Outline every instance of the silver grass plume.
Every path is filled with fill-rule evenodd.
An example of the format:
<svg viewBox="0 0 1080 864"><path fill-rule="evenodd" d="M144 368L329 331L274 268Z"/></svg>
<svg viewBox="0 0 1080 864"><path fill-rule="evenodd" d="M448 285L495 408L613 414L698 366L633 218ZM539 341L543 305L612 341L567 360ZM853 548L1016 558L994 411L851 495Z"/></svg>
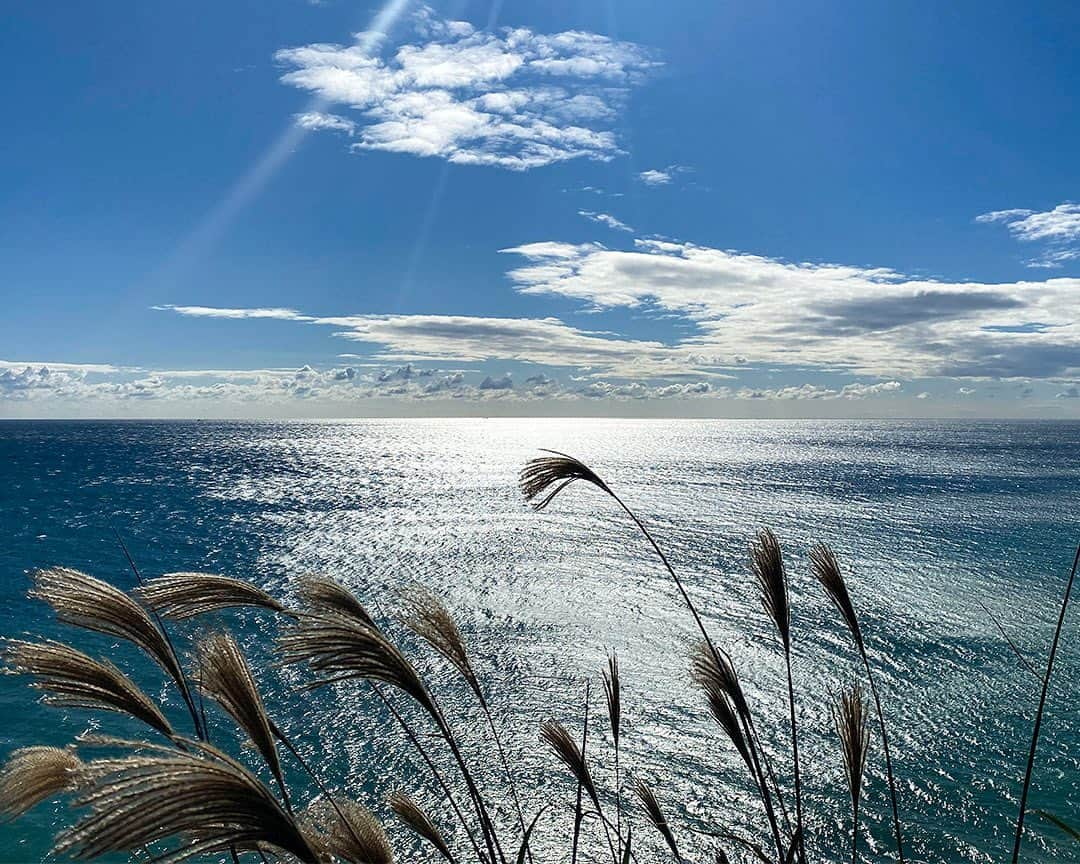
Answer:
<svg viewBox="0 0 1080 864"><path fill-rule="evenodd" d="M635 786L635 793L643 805L651 824L661 834L671 851L674 858L678 863L681 859L676 842L668 821L654 792L644 781L638 780Z"/></svg>
<svg viewBox="0 0 1080 864"><path fill-rule="evenodd" d="M144 608L124 592L105 582L73 569L58 567L39 571L34 575L34 586L28 594L49 604L63 623L111 636L131 642L143 650L174 680L186 699L190 698L184 676L178 660L166 637Z"/></svg>
<svg viewBox="0 0 1080 864"><path fill-rule="evenodd" d="M453 862L454 858L444 838L432 819L415 801L403 792L395 791L388 797L388 803L391 809L404 824L433 847L449 862Z"/></svg>
<svg viewBox="0 0 1080 864"><path fill-rule="evenodd" d="M435 593L423 587L416 586L403 593L404 608L400 616L400 622L425 641L457 669L476 695L482 698L478 681L470 661L462 635L450 612Z"/></svg>
<svg viewBox="0 0 1080 864"><path fill-rule="evenodd" d="M621 720L621 683L617 655L613 652L608 658L607 668L602 673L605 694L608 711L615 747L619 747Z"/></svg>
<svg viewBox="0 0 1080 864"><path fill-rule="evenodd" d="M760 531L751 550L752 568L760 589L762 606L775 625L786 651L790 646L790 609L786 576L780 545L774 533L767 528Z"/></svg>
<svg viewBox="0 0 1080 864"><path fill-rule="evenodd" d="M392 850L383 826L371 811L357 802L336 796L332 804L328 799L318 799L305 810L301 820L311 844L323 854L351 864L392 864L393 858Z"/></svg>
<svg viewBox="0 0 1080 864"><path fill-rule="evenodd" d="M307 662L319 676L309 687L315 687L341 680L356 679L379 681L395 686L410 696L441 725L443 721L427 689L408 660L377 626L337 612L301 613L296 625L288 630L279 640L286 663Z"/></svg>
<svg viewBox="0 0 1080 864"><path fill-rule="evenodd" d="M375 622L366 609L350 591L331 578L317 575L307 575L300 580L299 589L300 596L311 609L320 612L334 612L358 619L369 625L374 626Z"/></svg>
<svg viewBox="0 0 1080 864"><path fill-rule="evenodd" d="M204 638L197 647L202 678L201 689L221 706L247 735L268 766L284 794L285 786L274 737L272 724L267 714L254 677L240 648L230 634L217 633Z"/></svg>
<svg viewBox="0 0 1080 864"><path fill-rule="evenodd" d="M85 763L74 773L81 792L74 805L91 811L76 824L58 834L53 852L85 860L113 852L129 852L170 837L182 837L186 844L161 861L175 862L228 849L251 851L267 847L291 854L306 864L319 864L322 860L291 816L284 810L270 791L243 765L210 745L188 741L189 752L104 758Z"/></svg>
<svg viewBox="0 0 1080 864"><path fill-rule="evenodd" d="M621 682L617 654L613 651L608 657L607 667L602 671L602 675L609 720L613 736L615 789L616 795L616 834L622 844L622 785L620 775L621 694ZM628 856L630 840L629 825L626 842Z"/></svg>
<svg viewBox="0 0 1080 864"><path fill-rule="evenodd" d="M831 548L822 542L811 548L810 555L813 573L842 617L861 653L865 651L862 633L855 610L837 560Z"/></svg>
<svg viewBox="0 0 1080 864"><path fill-rule="evenodd" d="M541 740L548 744L559 758L569 769L577 781L586 792L599 811L600 807L599 795L590 771L579 746L564 726L556 721L546 721L541 725L540 736Z"/></svg>
<svg viewBox="0 0 1080 864"><path fill-rule="evenodd" d="M760 589L762 606L775 625L783 647L787 677L789 717L793 766L796 819L796 832L798 859L802 864L806 864L803 839L803 820L798 731L792 669L790 606L787 579L780 544L772 531L767 528L759 532L751 550L751 561L753 570Z"/></svg>
<svg viewBox="0 0 1080 864"><path fill-rule="evenodd" d="M843 691L832 709L834 723L840 740L844 766L851 799L853 818L852 841L853 862L857 860L857 849L859 806L869 739L867 720L868 712L861 687L856 683L849 690Z"/></svg>
<svg viewBox="0 0 1080 864"><path fill-rule="evenodd" d="M123 713L139 720L169 738L174 737L174 730L156 703L111 662L95 659L68 645L51 640L38 643L10 640L5 643L3 656L10 672L32 676L35 680L31 686L45 694L41 700L50 705L91 710L104 710Z"/></svg>
<svg viewBox="0 0 1080 864"><path fill-rule="evenodd" d="M701 642L692 654L692 677L703 689L712 714L731 741L753 775L755 771L748 745L743 729L742 720L748 712L744 696L733 666L727 658L712 651L707 644Z"/></svg>
<svg viewBox="0 0 1080 864"><path fill-rule="evenodd" d="M0 812L10 817L20 816L38 804L61 793L73 790L76 771L82 765L73 750L42 746L35 746L15 750L0 771Z"/></svg>
<svg viewBox="0 0 1080 864"><path fill-rule="evenodd" d="M892 763L889 738L873 671L871 666L856 612L836 557L828 545L821 543L811 549L810 556L814 573L843 619L855 642L866 672L874 702L884 752L887 782L889 787L893 826L900 864L904 864L905 859L899 813L899 805ZM1008 642L1008 635L1002 630Z"/></svg>
<svg viewBox="0 0 1080 864"><path fill-rule="evenodd" d="M433 592L421 586L416 585L402 593L403 609L399 617L401 623L425 641L460 673L476 697L483 711L496 746L500 762L505 772L518 823L523 834L526 830L516 787L496 725L486 698L471 663L463 637L453 617L440 598ZM531 864L532 858L530 851L528 857Z"/></svg>
<svg viewBox="0 0 1080 864"><path fill-rule="evenodd" d="M556 451L544 450L551 455L533 459L526 463L519 476L519 485L524 496L536 510L544 510L558 494L575 481L582 480L593 485L608 494L612 494L611 490L601 478L583 463L572 457Z"/></svg>
<svg viewBox="0 0 1080 864"><path fill-rule="evenodd" d="M260 588L241 580L220 575L192 572L178 572L163 575L146 581L134 591L141 600L164 617L176 620L185 620L207 613L233 607L262 607L279 613L287 611L281 603Z"/></svg>

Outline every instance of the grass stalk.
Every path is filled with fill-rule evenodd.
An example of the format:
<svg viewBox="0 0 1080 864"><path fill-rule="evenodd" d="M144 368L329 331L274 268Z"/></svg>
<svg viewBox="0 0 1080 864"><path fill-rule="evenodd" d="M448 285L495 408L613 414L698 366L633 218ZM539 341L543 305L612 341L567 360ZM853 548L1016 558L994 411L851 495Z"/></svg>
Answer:
<svg viewBox="0 0 1080 864"><path fill-rule="evenodd" d="M1021 849L1028 796L1042 723L1048 690L1062 630L1080 558L1080 547L1078 545L1061 606L1042 683L1040 699L1034 722L1032 737L1021 795L1011 864L1017 864Z"/></svg>

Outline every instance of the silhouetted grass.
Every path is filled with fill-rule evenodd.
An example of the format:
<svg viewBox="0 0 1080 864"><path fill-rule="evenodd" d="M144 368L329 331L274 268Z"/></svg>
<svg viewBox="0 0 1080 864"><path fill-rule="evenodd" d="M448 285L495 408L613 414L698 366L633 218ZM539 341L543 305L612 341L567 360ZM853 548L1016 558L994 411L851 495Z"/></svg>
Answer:
<svg viewBox="0 0 1080 864"><path fill-rule="evenodd" d="M144 581L131 560L140 585L129 593L73 569L53 568L36 573L31 595L49 603L63 624L133 643L174 683L191 716L190 732L168 716L165 697L151 698L119 667L62 642L9 640L3 654L9 672L26 675L47 705L130 716L160 736L145 741L86 735L66 748L32 747L15 750L0 773L0 811L12 818L47 800L67 795L77 819L56 836L54 852L84 860L123 851L166 864L212 854L330 864L390 864L394 845L378 816L379 802L365 802L326 785L321 775L333 752L308 760L274 721L257 682L273 659L252 663L226 628L196 637L184 661L167 623L238 608L279 618L283 629L273 648L279 661L308 670L304 691L350 680L366 687L376 702L387 709L431 775L399 777L399 785L429 783L430 807L398 788L385 807L432 854L454 864L469 859L484 864L533 862L532 833L553 802L527 813L478 667L452 614L438 596L415 585L403 592L400 611L388 621L377 620L356 595L330 578L312 575L300 581L297 609L238 579L201 573L176 573ZM760 802L758 834L736 832L726 825L681 827L668 814L662 780L655 788L622 764L623 670L613 653L601 672L612 752L590 746L589 681L582 718L549 719L539 728L539 739L578 790L551 860L578 863L586 831L615 864L654 860L658 850L675 862L710 858L720 864L735 858L777 864L827 859L828 847L805 819L793 655L799 631L793 627L789 578L778 538L768 529L758 534L748 562L762 607L783 651L793 789L786 799L757 731L755 713L740 683L733 656L712 640L694 598L642 520L594 470L568 455L553 453L530 462L521 473L521 490L538 511L549 508L570 485L582 481L609 497L632 521L673 581L703 641L690 657L688 680L701 689L706 707ZM811 567L855 643L874 703L887 773L897 860L903 862L902 820L885 718L862 628L839 563L827 545L810 552ZM870 742L867 704L858 680L831 706L850 797L852 862L858 863L862 785ZM484 718L480 741L464 742L442 703L403 644L425 647L459 677ZM1017 862L1047 691L1080 556L1077 551L1047 663L1021 795L1013 859ZM215 702L249 747L237 757L211 744L206 704ZM308 780L290 783L281 761L292 757ZM1066 834L1075 832L1061 816L1034 811ZM654 830L654 846L642 845L638 818ZM622 807L626 783L642 808ZM477 760L493 783L479 784ZM785 802L794 800L794 822Z"/></svg>

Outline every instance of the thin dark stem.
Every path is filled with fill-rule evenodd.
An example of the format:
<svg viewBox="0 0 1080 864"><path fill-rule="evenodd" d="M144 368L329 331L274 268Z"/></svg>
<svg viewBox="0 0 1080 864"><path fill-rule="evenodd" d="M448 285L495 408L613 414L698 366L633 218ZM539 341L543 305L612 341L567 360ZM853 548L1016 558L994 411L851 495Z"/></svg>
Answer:
<svg viewBox="0 0 1080 864"><path fill-rule="evenodd" d="M611 820L599 811L585 810L582 817L595 818L605 825L609 831L615 831L616 827ZM638 860L636 852L631 849L629 853L632 860L636 862ZM621 851L619 861L622 863L625 852ZM628 831L632 826L628 826Z"/></svg>
<svg viewBox="0 0 1080 864"><path fill-rule="evenodd" d="M894 831L896 838L898 856L900 864L905 862L899 816L898 800L893 772L889 741L875 679L865 649L860 647L861 653L875 705L884 751L888 785L890 792Z"/></svg>
<svg viewBox="0 0 1080 864"><path fill-rule="evenodd" d="M852 850L852 864L858 864L857 847L859 816L859 802L857 798L853 801L853 817Z"/></svg>
<svg viewBox="0 0 1080 864"><path fill-rule="evenodd" d="M435 721L458 766L470 794L473 799L492 861L500 860L505 864L505 858L494 827L481 793L461 752L448 721L436 704Z"/></svg>
<svg viewBox="0 0 1080 864"><path fill-rule="evenodd" d="M182 697L189 711L194 725L197 738L203 739L206 731L200 721L200 717L193 698L177 652L167 629L159 613L151 608L151 613L159 628L165 640L176 667L179 671L180 679L177 683L181 692ZM140 572L122 537L114 526L113 531L132 572L140 586L145 584Z"/></svg>
<svg viewBox="0 0 1080 864"><path fill-rule="evenodd" d="M796 821L799 849L799 860L805 864L804 826L802 810L801 789L801 778L795 702L793 684L790 645L785 643L785 659L786 665L790 715L790 725L794 774Z"/></svg>
<svg viewBox="0 0 1080 864"><path fill-rule="evenodd" d="M669 561L642 521L637 516L615 493L607 489L609 494L637 526L654 550L672 578L691 614L697 627L718 664L721 663L721 655L708 633L696 607ZM778 856L782 859L783 855L780 833L769 791L764 779L752 740L748 744L757 767L759 789L773 836Z"/></svg>
<svg viewBox="0 0 1080 864"><path fill-rule="evenodd" d="M205 710L200 690L199 695L200 702L197 710L185 673L177 651L162 617L156 610L151 608L150 612L165 640L171 656L181 679L176 682L191 716L197 738L209 743L209 729L206 721ZM144 585L144 580L135 561L118 530L113 526L114 534L133 573L139 586ZM234 847L230 845L229 850L235 864L240 864ZM288 807L288 794L283 783L278 778L285 801ZM267 860L260 850L259 855L264 864L268 864Z"/></svg>
<svg viewBox="0 0 1080 864"><path fill-rule="evenodd" d="M405 733L413 747L418 752L433 775L440 788L450 804L459 822L465 831L478 859L484 861L484 856L468 823L441 773L419 740L415 732L377 684L372 683L372 688L384 705L390 712Z"/></svg>
<svg viewBox="0 0 1080 864"><path fill-rule="evenodd" d="M475 691L496 745L501 764L509 784L512 801L514 805L523 839L525 838L526 828L522 810L517 793L514 778L508 764L503 746L496 726L492 717L488 703L478 684ZM530 864L533 862L531 849L526 841L525 849Z"/></svg>
<svg viewBox="0 0 1080 864"><path fill-rule="evenodd" d="M1041 675L1022 652L1009 635L1003 626L988 608L982 602L977 600L978 605L982 608L984 612L990 619L1007 643L1022 666L1030 672L1037 679L1041 681Z"/></svg>
<svg viewBox="0 0 1080 864"><path fill-rule="evenodd" d="M579 779L577 786L572 846L571 864L576 864L578 852L581 825L583 817L582 801L583 786ZM585 691L584 717L581 750L584 759L586 750L589 716L589 698L590 684L586 680Z"/></svg>
<svg viewBox="0 0 1080 864"><path fill-rule="evenodd" d="M779 805L781 816L784 822L786 832L789 836L793 836L792 828L785 801L780 789L779 784L772 766L772 762L761 743L761 739L752 718L748 716L746 719L749 723L744 723L744 733L748 738L752 735L753 744L760 753L761 759L773 793Z"/></svg>
<svg viewBox="0 0 1080 864"><path fill-rule="evenodd" d="M747 740L759 793L772 831L772 835L778 858L783 862L784 854L781 839L765 777L758 751L760 744L755 745L751 734L751 719L747 716L740 718L743 728L743 732ZM760 756L766 755L762 748Z"/></svg>
<svg viewBox="0 0 1080 864"><path fill-rule="evenodd" d="M622 854L622 846L623 838L621 832L621 791L620 778L619 755L619 745L617 737L614 744L614 766L616 798L616 832L619 860L621 860Z"/></svg>
<svg viewBox="0 0 1080 864"><path fill-rule="evenodd" d="M1080 558L1080 546L1078 546L1065 592L1052 642L1042 686L1039 704L1035 719L1032 737L1020 802L1012 860L1012 864L1017 864L1021 848L1028 795L1048 690L1060 638Z"/></svg>

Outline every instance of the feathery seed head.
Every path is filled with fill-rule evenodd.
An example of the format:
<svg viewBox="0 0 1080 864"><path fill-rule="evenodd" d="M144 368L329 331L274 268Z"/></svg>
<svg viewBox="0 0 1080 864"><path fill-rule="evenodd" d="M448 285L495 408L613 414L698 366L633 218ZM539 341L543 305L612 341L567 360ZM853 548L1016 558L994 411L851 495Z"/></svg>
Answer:
<svg viewBox="0 0 1080 864"><path fill-rule="evenodd" d="M219 575L190 572L177 572L163 575L147 581L135 591L136 595L151 608L167 618L182 620L232 607L261 607L277 612L286 612L285 607L262 589L238 579Z"/></svg>
<svg viewBox="0 0 1080 864"><path fill-rule="evenodd" d="M584 480L610 495L611 491L605 482L594 472L583 463L573 457L554 451L542 451L552 455L532 459L526 463L519 476L519 484L524 497L537 511L545 509L560 492L576 480Z"/></svg>
<svg viewBox="0 0 1080 864"><path fill-rule="evenodd" d="M382 825L372 812L357 802L344 798L335 797L332 803L326 798L317 800L307 807L302 818L304 830L312 845L325 855L350 864L392 864L393 856L390 844Z"/></svg>
<svg viewBox="0 0 1080 864"><path fill-rule="evenodd" d="M621 719L621 683L617 656L613 651L608 660L607 668L603 672L603 680L610 723L616 748L619 746Z"/></svg>
<svg viewBox="0 0 1080 864"><path fill-rule="evenodd" d="M832 709L834 723L841 742L842 755L852 803L853 810L857 813L869 743L868 718L868 709L861 686L854 684L851 688L842 692Z"/></svg>
<svg viewBox="0 0 1080 864"><path fill-rule="evenodd" d="M91 710L104 710L129 714L170 738L174 737L174 731L157 704L128 677L110 662L93 658L63 643L52 641L34 643L9 639L4 646L3 656L11 672L32 676L35 680L32 686L44 694L43 701L50 705Z"/></svg>
<svg viewBox="0 0 1080 864"><path fill-rule="evenodd" d="M760 590L763 607L775 625L785 650L790 648L790 609L786 575L780 545L774 533L769 529L763 529L758 535L751 549L752 568Z"/></svg>
<svg viewBox="0 0 1080 864"><path fill-rule="evenodd" d="M642 780L638 780L635 785L635 793L642 803L652 825L662 836L670 849L675 860L681 861L676 842L668 821L652 788Z"/></svg>
<svg viewBox="0 0 1080 864"><path fill-rule="evenodd" d="M41 746L33 746L14 751L0 771L0 813L13 817L21 815L43 801L60 794L74 789L76 772L81 764L73 750Z"/></svg>
<svg viewBox="0 0 1080 864"><path fill-rule="evenodd" d="M302 578L299 584L299 592L302 599L315 612L337 613L349 617L355 618L366 624L374 626L375 622L366 609L353 593L329 577L311 574Z"/></svg>
<svg viewBox="0 0 1080 864"><path fill-rule="evenodd" d="M479 683L472 667L464 641L459 629L451 614L438 596L428 589L416 586L403 594L404 608L400 616L400 622L422 638L457 669L475 693L480 696Z"/></svg>
<svg viewBox="0 0 1080 864"><path fill-rule="evenodd" d="M437 850L448 861L452 861L453 857L448 845L432 819L415 801L403 792L395 791L388 797L388 805L403 823Z"/></svg>
<svg viewBox="0 0 1080 864"><path fill-rule="evenodd" d="M266 763L282 788L284 783L271 724L250 668L240 648L231 635L224 633L216 633L205 638L198 644L197 649L202 677L200 688L221 706L247 735Z"/></svg>
<svg viewBox="0 0 1080 864"><path fill-rule="evenodd" d="M270 792L247 768L221 751L205 743L185 742L189 750L99 759L85 763L75 772L81 793L74 806L90 810L78 823L58 834L53 852L83 859L96 857L112 852L128 852L167 838L183 837L186 843L164 860L175 862L226 850L251 851L267 846L293 855L305 864L322 864L322 858L305 837L301 829Z"/></svg>
<svg viewBox="0 0 1080 864"><path fill-rule="evenodd" d="M319 676L310 686L315 687L341 680L358 679L381 681L397 687L410 696L439 723L440 717L428 690L413 667L402 653L377 626L338 612L301 613L296 625L288 630L279 640L286 663L307 662Z"/></svg>
<svg viewBox="0 0 1080 864"><path fill-rule="evenodd" d="M549 745L558 757L570 770L572 774L598 809L600 808L598 792L583 754L578 744L563 725L555 721L546 721L541 725L540 736L541 740Z"/></svg>
<svg viewBox="0 0 1080 864"><path fill-rule="evenodd" d="M131 642L140 648L174 680L183 693L187 692L186 682L178 661L166 637L141 605L124 592L105 582L73 569L59 567L38 571L34 577L34 586L28 594L48 603L55 611L59 620L66 624L101 633Z"/></svg>
<svg viewBox="0 0 1080 864"><path fill-rule="evenodd" d="M831 548L823 542L810 549L810 557L814 574L839 612L861 652L864 648L862 633L855 610L837 560Z"/></svg>

